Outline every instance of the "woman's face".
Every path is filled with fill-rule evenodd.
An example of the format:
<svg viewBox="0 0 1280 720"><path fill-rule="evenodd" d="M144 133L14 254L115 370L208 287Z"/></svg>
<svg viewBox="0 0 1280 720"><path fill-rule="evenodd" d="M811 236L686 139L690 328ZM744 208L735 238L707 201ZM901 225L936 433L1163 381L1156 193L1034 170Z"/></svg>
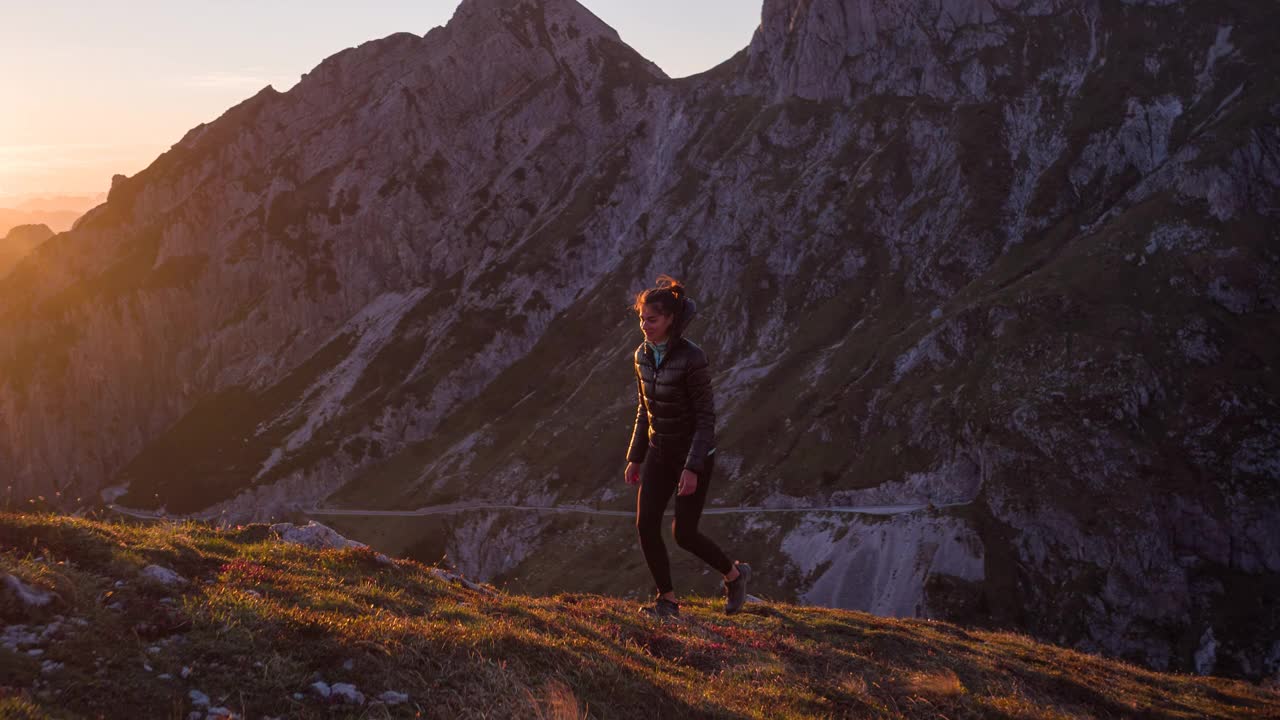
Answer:
<svg viewBox="0 0 1280 720"><path fill-rule="evenodd" d="M660 311L660 307L655 303L648 303L643 306L644 310L640 313L640 327L647 341L660 342L665 339L674 319L674 314L664 316Z"/></svg>

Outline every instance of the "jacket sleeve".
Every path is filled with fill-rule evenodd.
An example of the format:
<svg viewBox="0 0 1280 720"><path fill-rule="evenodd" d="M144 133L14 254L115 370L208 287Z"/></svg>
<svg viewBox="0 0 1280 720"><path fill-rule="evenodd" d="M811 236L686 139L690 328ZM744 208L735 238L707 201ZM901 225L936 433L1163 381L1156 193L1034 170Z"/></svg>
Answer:
<svg viewBox="0 0 1280 720"><path fill-rule="evenodd" d="M715 446L715 407L707 358L703 352L699 352L692 360L686 374L687 392L694 411L695 423L693 439L683 468L699 474L703 471L707 452Z"/></svg>
<svg viewBox="0 0 1280 720"><path fill-rule="evenodd" d="M648 447L648 419L643 397L643 385L637 369L636 374L638 397L636 415L631 438L626 457L629 462L640 463L644 460Z"/></svg>

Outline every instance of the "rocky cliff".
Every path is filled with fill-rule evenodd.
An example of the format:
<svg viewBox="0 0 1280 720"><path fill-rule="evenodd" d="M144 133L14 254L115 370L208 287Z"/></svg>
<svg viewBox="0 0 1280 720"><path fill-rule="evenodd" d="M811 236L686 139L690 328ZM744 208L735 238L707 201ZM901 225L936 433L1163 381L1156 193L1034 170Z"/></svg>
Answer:
<svg viewBox="0 0 1280 720"><path fill-rule="evenodd" d="M619 476L635 402L629 352L640 340L628 301L662 271L688 281L701 308L691 334L712 356L718 409L717 502L771 507L922 503L953 504L939 515L836 524L826 515L763 515L738 526L742 556L769 556L794 597L835 605L983 621L1166 668L1258 676L1280 669L1280 418L1276 377L1280 192L1280 58L1269 36L1280 15L1267 3L872 0L766 0L760 26L743 50L709 72L673 81L573 0L464 0L447 26L372 41L329 57L286 94L269 87L188 134L135 177L118 176L107 200L0 282L0 460L14 501L41 494L73 506L106 489L124 505L261 520L320 503L359 508L412 508L463 499L631 506ZM509 523L490 517L459 525L468 552L494 574L551 564L566 546L546 543L547 521ZM625 525L600 536L630 542Z"/></svg>

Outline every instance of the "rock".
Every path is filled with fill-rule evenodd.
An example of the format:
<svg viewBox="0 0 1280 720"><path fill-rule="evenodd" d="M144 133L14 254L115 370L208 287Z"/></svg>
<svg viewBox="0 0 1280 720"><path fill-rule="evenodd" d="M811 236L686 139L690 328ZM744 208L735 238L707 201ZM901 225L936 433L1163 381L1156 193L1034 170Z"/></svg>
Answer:
<svg viewBox="0 0 1280 720"><path fill-rule="evenodd" d="M344 537L327 526L312 520L301 526L285 522L271 524L271 530L277 533L281 540L318 549L358 547L368 547L364 544Z"/></svg>
<svg viewBox="0 0 1280 720"><path fill-rule="evenodd" d="M1199 646L1194 654L1195 672L1201 675L1212 674L1216 660L1217 643L1212 626L1206 628L1201 638Z"/></svg>
<svg viewBox="0 0 1280 720"><path fill-rule="evenodd" d="M323 681L316 681L311 684L310 687L313 693L321 697L326 699L330 698L332 691L331 687Z"/></svg>
<svg viewBox="0 0 1280 720"><path fill-rule="evenodd" d="M184 585L190 582L185 578L173 570L154 564L146 566L140 573L140 577L165 586Z"/></svg>
<svg viewBox="0 0 1280 720"><path fill-rule="evenodd" d="M207 695L197 690L193 689L188 692L189 698L194 706L204 707L209 705L210 700Z"/></svg>
<svg viewBox="0 0 1280 720"><path fill-rule="evenodd" d="M214 707L209 709L206 716L206 720L225 719L235 718L237 717L234 712L227 708L219 706L220 707Z"/></svg>
<svg viewBox="0 0 1280 720"><path fill-rule="evenodd" d="M377 698L388 705L394 705L403 703L408 701L409 696L405 693L388 690L381 693Z"/></svg>
<svg viewBox="0 0 1280 720"><path fill-rule="evenodd" d="M57 597L53 592L33 587L11 574L6 573L4 577L4 586L22 603L30 607L43 607L48 605Z"/></svg>
<svg viewBox="0 0 1280 720"><path fill-rule="evenodd" d="M478 584L468 579L463 576L438 567L431 567L430 572L436 577L447 582L463 585L469 589L480 592L487 595L495 595L496 591L489 587Z"/></svg>
<svg viewBox="0 0 1280 720"><path fill-rule="evenodd" d="M26 625L20 624L5 626L3 635L0 635L0 644L11 651L17 652L18 648L24 645L36 645L41 641L40 634L28 629Z"/></svg>
<svg viewBox="0 0 1280 720"><path fill-rule="evenodd" d="M365 704L365 696L356 689L354 685L347 683L335 683L332 687L332 696L340 698L347 704Z"/></svg>

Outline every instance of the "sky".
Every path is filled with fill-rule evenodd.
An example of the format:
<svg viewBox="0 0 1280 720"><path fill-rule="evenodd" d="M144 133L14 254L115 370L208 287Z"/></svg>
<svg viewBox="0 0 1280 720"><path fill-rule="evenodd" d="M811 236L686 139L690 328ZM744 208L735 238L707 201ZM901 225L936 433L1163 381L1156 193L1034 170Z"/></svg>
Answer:
<svg viewBox="0 0 1280 720"><path fill-rule="evenodd" d="M106 192L113 174L134 175L181 138L190 127L213 120L225 110L270 84L283 93L326 57L348 47L397 32L423 33L448 21L460 0L366 0L360 3L325 0L118 0L114 2L58 0L0 0L0 100L6 108L0 115L0 207L25 197ZM761 0L578 0L617 31L622 39L673 77L684 77L716 66L747 45L760 20Z"/></svg>

